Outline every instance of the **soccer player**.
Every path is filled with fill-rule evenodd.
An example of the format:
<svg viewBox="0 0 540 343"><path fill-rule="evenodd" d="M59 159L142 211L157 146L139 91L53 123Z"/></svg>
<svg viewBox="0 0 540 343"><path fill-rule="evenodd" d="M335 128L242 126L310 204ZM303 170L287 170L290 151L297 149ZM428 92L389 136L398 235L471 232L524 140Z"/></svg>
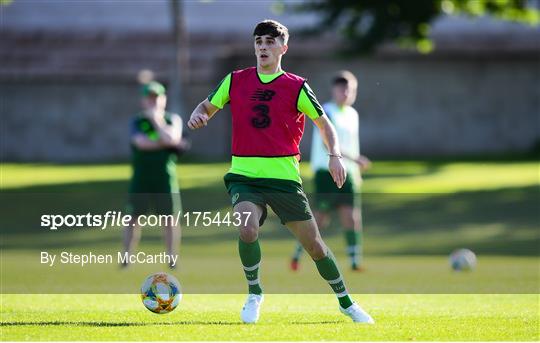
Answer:
<svg viewBox="0 0 540 343"><path fill-rule="evenodd" d="M299 145L304 126L304 113L316 123L327 146L329 154L329 171L338 187L343 186L346 176L341 153L334 128L303 77L282 71L281 60L288 48L287 43L289 36L287 28L274 20L266 20L256 25L253 33L254 47L257 63L256 67L235 71L227 75L210 95L195 108L188 123L190 130L204 127L212 116L227 103L231 105L232 119L232 165L224 180L236 214L247 212L251 214L239 229L239 252L248 285L249 293L240 316L245 323L255 323L259 320L260 306L264 299L260 280L258 276L261 254L258 238L258 229L265 222L268 204L287 228L291 231L313 259L320 274L329 284L338 298L340 311L358 323L373 323L373 319L349 296L344 281L333 256L321 238L301 184L299 172Z"/></svg>
<svg viewBox="0 0 540 343"><path fill-rule="evenodd" d="M182 121L180 115L165 111L167 100L165 87L158 82L152 81L142 86L142 97L141 102L142 112L136 115L132 122L131 132L132 164L133 175L130 182L128 211L132 216L132 220L124 230L124 252L132 253L136 250L141 234L141 229L138 219L140 215L146 214L153 210L156 215L171 215L177 213L181 208L179 189L176 172L177 152L182 143ZM176 256L180 238L180 227L174 226L173 219L168 217L165 224L164 232L167 254ZM171 270L177 265L169 264Z"/></svg>
<svg viewBox="0 0 540 343"><path fill-rule="evenodd" d="M362 270L361 264L362 252L362 230L361 211L359 204L355 204L355 192L361 184L361 171L365 170L370 167L371 163L368 158L360 154L359 141L359 120L357 111L352 107L357 95L357 79L350 71L340 71L333 80L332 93L332 101L324 104L323 108L326 114L336 129L347 172L347 176L345 182L341 188L336 187L328 170L328 156L320 134L314 130L311 149L311 167L315 174L315 206L314 215L320 228L327 227L330 219L329 212L333 209L337 209L341 226L344 232L350 263L352 270ZM296 271L299 267L299 260L303 251L302 245L298 242L291 263L291 269Z"/></svg>

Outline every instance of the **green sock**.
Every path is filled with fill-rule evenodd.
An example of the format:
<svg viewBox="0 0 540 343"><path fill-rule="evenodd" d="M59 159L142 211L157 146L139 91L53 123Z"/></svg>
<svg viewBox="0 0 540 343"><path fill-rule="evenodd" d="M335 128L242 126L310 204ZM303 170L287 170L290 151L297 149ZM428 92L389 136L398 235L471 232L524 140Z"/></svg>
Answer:
<svg viewBox="0 0 540 343"><path fill-rule="evenodd" d="M258 240L250 243L246 243L239 239L239 252L244 271L248 282L249 294L262 294L262 289L260 286L259 276L258 275L261 258L261 253L260 246Z"/></svg>
<svg viewBox="0 0 540 343"><path fill-rule="evenodd" d="M296 245L295 250L293 256L293 260L294 260L298 261L301 257L303 253L304 250L302 244L301 246L300 242L296 242Z"/></svg>
<svg viewBox="0 0 540 343"><path fill-rule="evenodd" d="M347 252L351 262L352 267L359 266L361 262L362 252L362 232L360 231L348 230L344 230L344 233L347 246Z"/></svg>
<svg viewBox="0 0 540 343"><path fill-rule="evenodd" d="M336 264L332 253L328 250L327 256L322 259L315 261L316 266L321 276L327 281L334 292L338 298L339 303L342 308L347 308L353 304L352 300L349 295L340 272Z"/></svg>

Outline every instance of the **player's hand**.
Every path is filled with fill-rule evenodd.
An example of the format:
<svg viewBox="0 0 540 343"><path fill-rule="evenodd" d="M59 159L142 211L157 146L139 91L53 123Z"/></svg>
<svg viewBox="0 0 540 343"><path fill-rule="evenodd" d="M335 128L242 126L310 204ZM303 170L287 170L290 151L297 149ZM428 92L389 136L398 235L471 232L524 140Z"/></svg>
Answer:
<svg viewBox="0 0 540 343"><path fill-rule="evenodd" d="M359 165L361 171L364 171L370 168L372 163L366 156L360 155L361 156L354 161Z"/></svg>
<svg viewBox="0 0 540 343"><path fill-rule="evenodd" d="M332 177L338 188L342 187L345 181L346 177L346 170L340 157L334 156L330 156L329 161L329 171Z"/></svg>
<svg viewBox="0 0 540 343"><path fill-rule="evenodd" d="M207 125L208 119L209 121L209 117L207 114L199 113L194 113L189 120L187 124L188 128L192 129L193 130L201 128Z"/></svg>

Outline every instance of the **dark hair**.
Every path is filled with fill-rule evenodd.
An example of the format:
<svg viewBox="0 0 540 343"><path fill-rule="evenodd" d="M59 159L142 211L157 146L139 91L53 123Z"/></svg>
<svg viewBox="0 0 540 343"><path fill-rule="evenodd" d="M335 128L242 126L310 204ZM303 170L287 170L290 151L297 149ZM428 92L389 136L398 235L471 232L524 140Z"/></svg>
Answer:
<svg viewBox="0 0 540 343"><path fill-rule="evenodd" d="M287 44L289 37L289 33L287 28L283 25L275 20L271 20L267 19L257 24L253 32L253 36L260 36L269 35L274 38L279 37L281 38L284 44Z"/></svg>
<svg viewBox="0 0 540 343"><path fill-rule="evenodd" d="M348 85L354 87L358 86L357 85L357 80L355 76L349 71L344 70L339 72L335 75L335 76L333 80L333 85Z"/></svg>

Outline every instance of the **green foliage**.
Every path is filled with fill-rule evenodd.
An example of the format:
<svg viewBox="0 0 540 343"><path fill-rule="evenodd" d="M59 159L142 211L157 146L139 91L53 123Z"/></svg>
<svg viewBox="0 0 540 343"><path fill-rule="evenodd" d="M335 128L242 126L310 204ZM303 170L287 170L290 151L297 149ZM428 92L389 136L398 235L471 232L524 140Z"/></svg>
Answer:
<svg viewBox="0 0 540 343"><path fill-rule="evenodd" d="M352 53L364 53L371 52L382 43L393 41L404 47L415 47L420 53L429 53L435 47L429 38L430 24L438 17L442 15L462 15L476 17L489 16L502 20L517 22L537 26L540 22L540 13L538 9L530 7L527 0L417 0L413 1L401 0L367 0L359 1L337 0L312 0L301 4L293 6L296 11L314 13L320 16L319 22L313 27L306 29L304 33L313 34L319 34L326 31L336 30L340 32L348 43L346 49Z"/></svg>

